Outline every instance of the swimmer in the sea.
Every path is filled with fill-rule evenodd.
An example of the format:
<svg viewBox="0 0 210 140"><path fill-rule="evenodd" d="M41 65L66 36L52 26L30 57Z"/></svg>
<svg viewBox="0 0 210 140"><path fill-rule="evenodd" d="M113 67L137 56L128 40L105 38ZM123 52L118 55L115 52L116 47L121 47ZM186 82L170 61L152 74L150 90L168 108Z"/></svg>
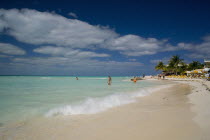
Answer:
<svg viewBox="0 0 210 140"><path fill-rule="evenodd" d="M110 76L108 76L108 85L111 85L112 80Z"/></svg>

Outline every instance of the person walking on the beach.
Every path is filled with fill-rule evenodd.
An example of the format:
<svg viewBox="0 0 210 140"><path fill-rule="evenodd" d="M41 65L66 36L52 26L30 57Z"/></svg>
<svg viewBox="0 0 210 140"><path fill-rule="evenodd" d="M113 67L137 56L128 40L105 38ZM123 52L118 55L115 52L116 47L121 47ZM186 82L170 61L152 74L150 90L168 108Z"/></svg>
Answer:
<svg viewBox="0 0 210 140"><path fill-rule="evenodd" d="M206 80L209 81L210 81L210 73L209 71L206 75L205 73Z"/></svg>
<svg viewBox="0 0 210 140"><path fill-rule="evenodd" d="M161 74L158 74L158 80L162 79L161 78Z"/></svg>
<svg viewBox="0 0 210 140"><path fill-rule="evenodd" d="M164 81L165 79L165 74L162 74L163 78Z"/></svg>
<svg viewBox="0 0 210 140"><path fill-rule="evenodd" d="M76 77L76 80L78 80L78 77Z"/></svg>
<svg viewBox="0 0 210 140"><path fill-rule="evenodd" d="M108 85L111 85L112 80L110 76L108 76Z"/></svg>

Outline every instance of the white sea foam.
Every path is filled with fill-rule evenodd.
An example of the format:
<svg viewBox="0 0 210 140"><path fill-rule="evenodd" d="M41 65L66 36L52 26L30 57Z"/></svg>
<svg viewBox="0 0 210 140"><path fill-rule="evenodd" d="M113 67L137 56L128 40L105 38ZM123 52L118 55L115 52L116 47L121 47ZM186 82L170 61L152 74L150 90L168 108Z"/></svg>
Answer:
<svg viewBox="0 0 210 140"><path fill-rule="evenodd" d="M130 82L132 80L130 79L125 79L121 81L125 82Z"/></svg>
<svg viewBox="0 0 210 140"><path fill-rule="evenodd" d="M83 79L96 80L104 80L109 78L80 78Z"/></svg>
<svg viewBox="0 0 210 140"><path fill-rule="evenodd" d="M47 80L52 78L49 77L41 77L41 79L46 79Z"/></svg>
<svg viewBox="0 0 210 140"><path fill-rule="evenodd" d="M46 114L47 117L59 115L69 115L88 114L93 114L104 111L110 108L126 104L131 103L136 101L136 97L139 97L148 95L155 91L156 91L163 88L167 88L173 85L171 85L170 83L170 85L166 85L155 87L145 88L140 90L136 92L130 93L118 93L107 96L100 98L89 98L87 99L83 102L79 104L73 105L68 105L61 107L56 108L49 110Z"/></svg>

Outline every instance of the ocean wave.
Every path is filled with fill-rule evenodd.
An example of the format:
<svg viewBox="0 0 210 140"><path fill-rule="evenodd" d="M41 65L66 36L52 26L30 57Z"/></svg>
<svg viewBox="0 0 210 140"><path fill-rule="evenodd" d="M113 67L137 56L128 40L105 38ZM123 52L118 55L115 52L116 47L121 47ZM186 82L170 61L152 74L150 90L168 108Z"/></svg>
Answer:
<svg viewBox="0 0 210 140"><path fill-rule="evenodd" d="M104 80L109 78L82 78L80 79L84 79L97 80Z"/></svg>
<svg viewBox="0 0 210 140"><path fill-rule="evenodd" d="M122 105L131 103L136 101L136 97L139 97L148 95L155 91L156 91L163 88L167 88L173 85L162 85L164 86L145 88L140 90L136 92L130 93L118 93L110 95L100 98L88 98L83 102L79 104L69 105L64 106L52 109L48 111L45 115L47 117L49 117L59 115L70 115L89 114L93 114L104 111L110 108L115 107Z"/></svg>

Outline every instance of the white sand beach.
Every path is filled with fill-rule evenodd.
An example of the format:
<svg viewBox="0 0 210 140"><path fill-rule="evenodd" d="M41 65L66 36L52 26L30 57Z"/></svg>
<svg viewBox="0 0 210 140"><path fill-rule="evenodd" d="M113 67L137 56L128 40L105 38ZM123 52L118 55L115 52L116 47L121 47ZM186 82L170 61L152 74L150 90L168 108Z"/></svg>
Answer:
<svg viewBox="0 0 210 140"><path fill-rule="evenodd" d="M210 92L206 90L208 82L186 81L175 81L176 84L169 88L165 88L153 93L153 94L143 97L138 98L137 102L110 109L104 112L90 115L61 116L55 116L57 117L35 119L35 120L14 126L12 126L0 133L0 139L11 139L20 140L24 139L37 140L55 139L64 140L68 139L83 140L124 140L132 139L133 140L145 139L150 140L189 140L205 140L209 139L210 135L208 132L210 131L210 112L208 108L210 104ZM170 82L172 81L165 80L165 82Z"/></svg>
<svg viewBox="0 0 210 140"><path fill-rule="evenodd" d="M188 97L191 104L192 104L190 108L192 112L195 112L196 114L193 118L194 121L198 124L202 131L203 139L209 139L210 137L209 133L210 131L210 112L209 108L210 102L210 81L199 80L195 80L193 81L178 81L179 83L188 84L191 86L192 90L192 94L189 94Z"/></svg>
<svg viewBox="0 0 210 140"><path fill-rule="evenodd" d="M194 0L185 1L171 0L164 1L152 0L125 0L121 1L89 0L44 0L1 0L0 7L0 140L210 140L210 6L210 1Z"/></svg>

